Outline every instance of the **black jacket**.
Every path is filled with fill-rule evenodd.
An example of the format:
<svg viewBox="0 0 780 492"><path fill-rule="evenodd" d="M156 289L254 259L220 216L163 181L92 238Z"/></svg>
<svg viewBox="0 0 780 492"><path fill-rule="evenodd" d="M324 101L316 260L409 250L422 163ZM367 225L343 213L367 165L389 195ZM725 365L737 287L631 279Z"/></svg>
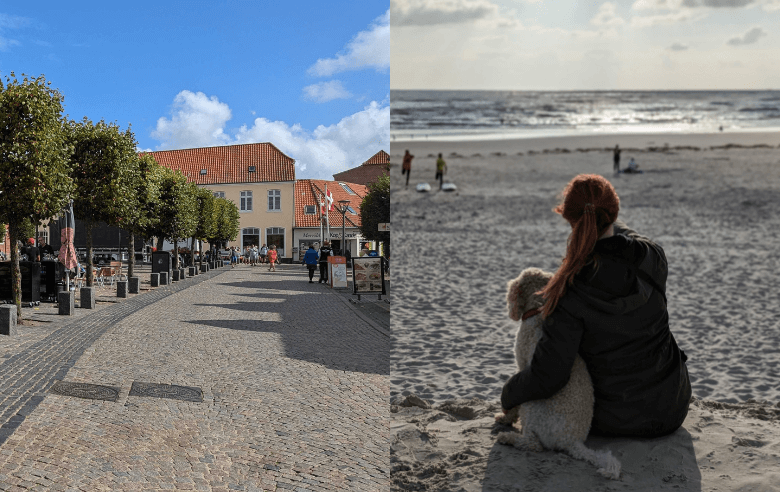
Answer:
<svg viewBox="0 0 780 492"><path fill-rule="evenodd" d="M322 246L319 251L319 256L320 254L319 261L321 263L326 263L327 265L328 260L327 260L329 256L330 256L332 251L330 247L326 246Z"/></svg>
<svg viewBox="0 0 780 492"><path fill-rule="evenodd" d="M514 376L505 384L501 398L502 406L508 409L528 401L550 398L568 382L575 357L578 352L586 364L594 385L595 401L592 430L601 434L651 437L668 434L678 428L686 416L691 395L691 388L685 363L686 356L678 347L670 331L665 296L667 263L663 248L626 227L621 221L616 221L614 236L597 241L593 254L598 267L590 263L577 274L556 308L544 322L544 333L537 346L530 366Z"/></svg>

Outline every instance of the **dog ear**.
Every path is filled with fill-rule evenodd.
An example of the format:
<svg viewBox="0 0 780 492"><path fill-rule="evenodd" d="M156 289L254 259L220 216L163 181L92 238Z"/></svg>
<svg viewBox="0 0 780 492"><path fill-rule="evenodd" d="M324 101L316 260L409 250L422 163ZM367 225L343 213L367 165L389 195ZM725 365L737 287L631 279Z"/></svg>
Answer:
<svg viewBox="0 0 780 492"><path fill-rule="evenodd" d="M507 284L507 297L508 313L511 320L519 321L522 315L520 311L519 300L522 293L521 284L522 284L520 276Z"/></svg>

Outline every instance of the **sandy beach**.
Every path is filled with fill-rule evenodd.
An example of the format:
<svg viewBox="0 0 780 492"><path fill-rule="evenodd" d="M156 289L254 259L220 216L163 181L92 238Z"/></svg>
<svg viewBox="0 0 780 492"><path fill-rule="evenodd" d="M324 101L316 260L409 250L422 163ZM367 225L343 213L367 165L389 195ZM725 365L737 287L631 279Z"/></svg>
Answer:
<svg viewBox="0 0 780 492"><path fill-rule="evenodd" d="M563 490L567 486L573 490L778 490L780 456L780 262L780 135L773 133L619 135L470 142L399 142L391 146L391 199L394 245L393 336L391 391L396 404L412 393L432 403L434 409L395 406L394 476L396 490ZM518 326L506 318L505 284L530 265L555 270L564 251L569 224L551 211L563 186L577 173L599 173L612 181L621 199L620 217L631 227L663 245L669 262L668 296L671 330L686 355L696 400L682 429L667 438L652 440L594 440L593 447L608 447L623 463L624 474L618 483L601 478L592 467L555 452L532 455L496 444L492 419L503 382L515 372L511 345ZM611 148L618 143L623 149L621 167L633 156L644 174L613 176ZM449 167L445 180L457 184L457 192L434 191L435 155L442 151ZM400 171L401 156L406 148L415 155L409 188L405 188ZM470 400L465 418L444 403L452 399ZM425 181L434 186L432 193L416 193L415 184Z"/></svg>

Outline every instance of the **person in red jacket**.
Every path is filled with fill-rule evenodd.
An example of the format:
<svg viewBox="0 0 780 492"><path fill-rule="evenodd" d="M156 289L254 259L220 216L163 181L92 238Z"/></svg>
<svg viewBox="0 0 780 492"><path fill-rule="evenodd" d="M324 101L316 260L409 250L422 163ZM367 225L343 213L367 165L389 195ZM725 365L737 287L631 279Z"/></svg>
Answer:
<svg viewBox="0 0 780 492"><path fill-rule="evenodd" d="M575 356L579 354L585 361L593 383L595 399L591 433L614 436L659 437L673 432L681 426L687 414L692 392L686 364L687 356L679 348L670 330L666 299L667 260L664 251L658 244L629 228L618 219L619 199L611 183L598 175L578 175L566 186L562 203L555 208L572 226L565 256L558 270L542 292L545 298L543 335L537 345L530 366L509 379L504 386L500 401L505 411L528 401L550 398L568 382Z"/></svg>

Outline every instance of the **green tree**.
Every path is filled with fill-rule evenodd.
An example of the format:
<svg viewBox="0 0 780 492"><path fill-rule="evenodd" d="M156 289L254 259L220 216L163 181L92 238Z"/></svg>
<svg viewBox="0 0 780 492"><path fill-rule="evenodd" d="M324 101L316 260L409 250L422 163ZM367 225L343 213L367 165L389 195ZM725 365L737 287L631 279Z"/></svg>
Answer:
<svg viewBox="0 0 780 492"><path fill-rule="evenodd" d="M239 221L240 215L236 204L224 198L215 198L214 205L215 209L216 223L213 232L213 236L209 238L209 243L215 245L227 241L233 240L238 236L239 230Z"/></svg>
<svg viewBox="0 0 780 492"><path fill-rule="evenodd" d="M197 226L196 208L195 197L192 191L192 187L188 186L186 176L180 172L163 167L163 179L161 180L160 195L155 211L158 219L157 225L153 229L154 234L158 239L158 250L162 250L162 243L166 238L174 244L173 254L174 268L179 268L178 255L178 244L181 240L192 236Z"/></svg>
<svg viewBox="0 0 780 492"><path fill-rule="evenodd" d="M84 220L87 238L87 286L93 286L93 249L92 232L98 221L122 228L133 220L128 220L135 212L134 188L138 185L140 175L136 153L136 140L131 130L121 131L116 124L106 123L102 120L95 125L85 117L80 123L71 122L69 126L71 142L74 148L71 157L73 168L72 176L76 185L76 192L74 196L74 213L77 219Z"/></svg>
<svg viewBox="0 0 780 492"><path fill-rule="evenodd" d="M135 235L145 238L152 237L152 232L158 221L155 210L160 194L161 183L163 178L163 170L151 154L141 154L136 157L139 174L137 183L131 193L131 197L135 204L132 213L127 216L124 227L129 233L128 252L129 256L128 269L128 277L132 277L134 273L135 257Z"/></svg>
<svg viewBox="0 0 780 492"><path fill-rule="evenodd" d="M367 239L373 241L379 241L384 243L384 249L385 253L389 258L390 246L390 231L378 231L378 223L390 223L390 180L388 175L384 174L375 181L368 185L369 192L363 199L360 210L361 221L360 230L362 235Z"/></svg>
<svg viewBox="0 0 780 492"><path fill-rule="evenodd" d="M0 222L8 223L12 268L12 295L17 308L17 316L21 323L21 278L19 266L19 256L16 245L21 236L23 223L33 224L56 215L63 207L73 188L73 181L70 175L71 164L68 158L71 150L64 131L65 121L62 114L64 96L57 90L52 88L42 75L36 78L25 77L20 82L12 72L4 84L0 80Z"/></svg>
<svg viewBox="0 0 780 492"><path fill-rule="evenodd" d="M214 236L214 232L217 228L216 199L210 190L196 187L195 195L196 199L196 206L198 222L192 239L198 240L199 246L199 264L202 268L203 260L202 241ZM190 250L194 251L194 247Z"/></svg>

